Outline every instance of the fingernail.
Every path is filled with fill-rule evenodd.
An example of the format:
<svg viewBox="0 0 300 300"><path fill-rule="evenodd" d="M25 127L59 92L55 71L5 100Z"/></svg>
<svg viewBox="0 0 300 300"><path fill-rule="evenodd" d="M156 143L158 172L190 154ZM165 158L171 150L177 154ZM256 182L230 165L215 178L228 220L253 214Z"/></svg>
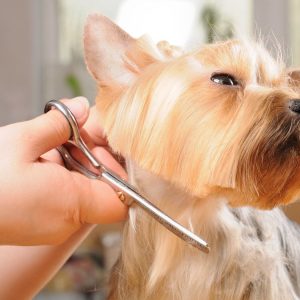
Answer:
<svg viewBox="0 0 300 300"><path fill-rule="evenodd" d="M65 103L72 112L77 120L84 116L87 112L89 107L89 103L87 99L85 97L81 97L81 96L69 100L65 102Z"/></svg>

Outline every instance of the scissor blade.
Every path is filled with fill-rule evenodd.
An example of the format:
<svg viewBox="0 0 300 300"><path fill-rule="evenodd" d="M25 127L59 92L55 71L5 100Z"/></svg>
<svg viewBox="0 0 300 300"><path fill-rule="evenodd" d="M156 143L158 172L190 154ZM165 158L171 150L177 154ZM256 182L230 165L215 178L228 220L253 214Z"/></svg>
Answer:
<svg viewBox="0 0 300 300"><path fill-rule="evenodd" d="M180 238L198 249L206 253L209 253L210 249L206 241L205 241L198 236L175 221L150 202L138 192L135 188L115 174L107 170L102 172L101 177L111 184L115 186L120 190L131 197L135 202L139 206L154 218L161 224Z"/></svg>

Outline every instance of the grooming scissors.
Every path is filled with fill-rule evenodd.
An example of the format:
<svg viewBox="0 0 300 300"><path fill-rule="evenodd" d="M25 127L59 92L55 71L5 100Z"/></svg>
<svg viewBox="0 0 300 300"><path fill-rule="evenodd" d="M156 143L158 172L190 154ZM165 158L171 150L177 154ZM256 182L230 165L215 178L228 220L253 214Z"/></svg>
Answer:
<svg viewBox="0 0 300 300"><path fill-rule="evenodd" d="M69 169L77 171L90 178L100 180L105 182L122 192L123 194L119 193L120 197L119 197L122 202L129 206L133 201L157 221L170 231L189 244L206 253L208 253L210 249L206 241L205 241L195 234L175 221L164 213L157 207L151 203L144 197L131 185L113 172L95 158L81 138L77 122L71 111L62 103L56 100L51 100L45 106L44 113L48 112L51 108L55 108L61 112L67 120L70 126L71 132L71 136L69 140L66 144L62 145L57 148L61 155L66 167ZM75 146L80 150L96 170L100 173L98 174L90 170L73 157L66 146ZM127 197L124 194L130 197L132 201L128 201Z"/></svg>

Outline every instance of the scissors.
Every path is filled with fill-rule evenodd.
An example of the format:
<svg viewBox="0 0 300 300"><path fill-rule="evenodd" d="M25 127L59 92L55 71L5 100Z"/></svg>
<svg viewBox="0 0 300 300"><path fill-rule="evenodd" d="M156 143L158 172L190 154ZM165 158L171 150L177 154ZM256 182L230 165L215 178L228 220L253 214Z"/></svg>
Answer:
<svg viewBox="0 0 300 300"><path fill-rule="evenodd" d="M167 215L154 205L136 190L136 188L121 178L102 163L98 161L88 148L81 137L78 125L76 119L68 107L61 102L56 100L50 100L45 106L44 112L45 113L54 108L61 112L69 123L71 131L71 136L68 142L58 147L57 149L60 153L65 164L68 169L77 171L89 178L104 181L119 191L118 194L121 201L125 204L129 206L134 202L152 217L167 229L189 244L206 253L209 253L210 249L206 241L178 223L173 219ZM68 149L73 146L77 147L83 154L98 172L91 171L71 155ZM128 195L131 201L128 201L128 198L123 194Z"/></svg>

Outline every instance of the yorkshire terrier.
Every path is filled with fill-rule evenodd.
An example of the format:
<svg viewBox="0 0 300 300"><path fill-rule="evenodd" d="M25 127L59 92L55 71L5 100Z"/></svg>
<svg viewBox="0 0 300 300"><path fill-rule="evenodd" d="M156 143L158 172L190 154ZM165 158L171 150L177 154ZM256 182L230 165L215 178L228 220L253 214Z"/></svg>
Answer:
<svg viewBox="0 0 300 300"><path fill-rule="evenodd" d="M180 49L163 42L155 45L146 37L134 39L111 21L101 15L91 15L86 23L84 40L86 62L90 72L96 80L99 88L96 101L103 126L112 149L125 158L130 181L145 196L180 223L207 240L212 250L208 255L189 246L168 231L137 207L131 206L129 219L125 224L121 254L112 272L109 299L149 300L200 299L236 300L240 299L267 300L300 299L300 230L276 206L289 203L298 197L300 189L300 114L299 71L288 72L280 59L273 59L260 43L232 40L204 46L195 52L184 54Z"/></svg>

